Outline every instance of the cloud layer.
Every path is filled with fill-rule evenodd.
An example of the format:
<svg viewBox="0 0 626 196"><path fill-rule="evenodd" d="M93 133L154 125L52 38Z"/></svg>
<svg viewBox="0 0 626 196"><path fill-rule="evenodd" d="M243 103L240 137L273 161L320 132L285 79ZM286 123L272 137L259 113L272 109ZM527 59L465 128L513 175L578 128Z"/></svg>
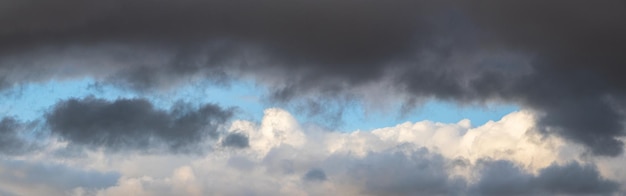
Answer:
<svg viewBox="0 0 626 196"><path fill-rule="evenodd" d="M626 3L619 0L592 2L582 0L509 2L488 0L455 1L301 0L118 0L104 1L60 0L24 0L20 1L0 1L0 97L8 89L17 92L21 85L62 80L94 80L93 87L112 86L134 94L134 98L65 97L42 113L41 118L24 121L14 114L2 114L0 122L0 195L6 195L332 195L607 195L625 193L626 171L623 167L625 130L626 88L621 69L626 62ZM357 105L363 108L397 108L404 115L429 99L466 105L513 104L523 108L498 120L474 127L468 119L450 124L426 121L405 123L369 131L336 132L315 125L299 123L290 113L278 108L266 109L262 120L234 120L238 110L208 103L204 99L196 103L177 102L167 109L149 98L152 94L168 96L179 88L209 85L226 85L232 82L251 82L267 92L262 99L269 105L285 106L311 118L326 117L329 125L340 124L344 109ZM46 92L37 95L45 99Z"/></svg>
<svg viewBox="0 0 626 196"><path fill-rule="evenodd" d="M63 151L67 146L62 139L51 143L44 150L22 158L18 161L3 160L0 165L0 179L10 183L0 184L0 190L8 194L35 194L52 193L82 195L169 195L174 194L197 195L215 194L302 195L337 194L348 195L413 195L417 194L440 195L538 195L553 194L580 195L602 195L622 192L626 180L623 176L610 174L621 170L621 161L581 156L585 149L556 137L543 137L533 127L537 125L534 114L528 111L514 112L497 121L473 128L467 119L454 124L448 124L425 121L413 123L406 123L369 132L359 131L349 133L331 132L312 126L303 126L284 110L274 108L266 110L262 122L237 120L223 130L219 140L205 139L213 150L203 155L167 154L150 154L134 151L115 152L88 148L81 149L84 155L72 157L60 156L54 151ZM59 168L64 171L63 180L43 178L31 179L30 175L43 174L58 170L49 168ZM40 188L34 189L24 188L35 185Z"/></svg>
<svg viewBox="0 0 626 196"><path fill-rule="evenodd" d="M616 156L622 153L623 142L616 138L623 136L624 81L618 71L625 59L621 53L625 48L624 2L615 0L602 2L570 1L542 2L538 1L506 2L483 0L459 1L384 2L371 0L311 1L302 0L294 1L273 0L253 1L172 1L146 0L86 2L72 0L54 1L30 0L1 3L0 30L0 87L8 87L29 82L63 78L94 77L104 82L144 92L157 88L172 88L181 83L199 80L223 81L251 78L273 91L269 98L276 101L290 101L301 98L311 100L309 106L325 106L326 100L345 99L370 100L372 95L365 93L382 87L410 108L421 100L432 98L468 103L482 103L496 100L513 103L542 112L541 127L543 133L556 134L585 145L596 155Z"/></svg>

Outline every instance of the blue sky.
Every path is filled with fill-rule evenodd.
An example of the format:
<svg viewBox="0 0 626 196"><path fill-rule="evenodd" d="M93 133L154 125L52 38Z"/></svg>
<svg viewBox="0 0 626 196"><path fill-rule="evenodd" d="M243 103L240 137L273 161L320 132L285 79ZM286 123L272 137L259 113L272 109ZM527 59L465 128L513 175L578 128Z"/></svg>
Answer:
<svg viewBox="0 0 626 196"><path fill-rule="evenodd" d="M250 82L234 82L227 86L209 85L205 86L193 85L186 85L182 88L158 93L140 94L105 85L95 85L94 79L86 78L78 80L51 81L44 83L33 83L16 86L5 92L0 98L0 114L14 116L24 120L33 120L38 118L57 101L74 97L80 98L91 95L112 100L121 97L127 98L145 96L150 98L158 107L167 108L175 102L180 100L191 103L216 103L225 107L238 107L236 119L241 119L255 121L260 121L263 115L263 110L270 107L282 107L276 105L272 105L263 100L265 90ZM520 109L513 105L494 104L485 106L471 105L460 105L450 102L431 100L408 114L402 115L398 112L384 112L380 111L366 112L361 105L357 104L344 110L341 123L334 128L342 131L361 130L369 130L382 127L392 126L408 121L413 122L425 120L448 123L454 123L464 119L469 119L473 126L481 125L490 120L499 120L502 116ZM324 117L312 118L301 112L292 112L300 122L321 124L325 121ZM287 106L286 110L297 110Z"/></svg>

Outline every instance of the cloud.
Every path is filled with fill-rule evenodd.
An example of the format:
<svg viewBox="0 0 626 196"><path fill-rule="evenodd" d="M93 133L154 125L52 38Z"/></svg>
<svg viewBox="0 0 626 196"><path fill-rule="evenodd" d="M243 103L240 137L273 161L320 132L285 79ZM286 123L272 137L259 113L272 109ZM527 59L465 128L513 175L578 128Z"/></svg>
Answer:
<svg viewBox="0 0 626 196"><path fill-rule="evenodd" d="M527 168L533 170L546 167L555 161L574 160L576 155L567 154L561 152L571 149L575 151L580 150L574 145L567 145L563 140L556 137L544 137L536 129L537 121L535 114L529 111L517 111L509 114L496 121L490 121L478 127L472 127L470 121L466 119L453 124L448 124L426 121L412 123L408 122L391 127L381 128L370 131L375 139L369 139L356 144L343 142L341 145L347 148L368 148L367 145L373 146L378 145L388 146L402 142L423 146L434 150L451 159L462 157L471 162L475 162L485 157L501 160L510 160L522 165ZM355 151L362 154L368 151ZM358 133L365 135L369 133Z"/></svg>
<svg viewBox="0 0 626 196"><path fill-rule="evenodd" d="M351 179L352 183L358 183L364 194L369 195L419 195L423 194L428 195L438 195L457 194L463 191L464 182L460 179L455 179L453 175L449 173L446 167L448 160L435 153L431 153L426 149L405 149L405 153L392 148L388 151L371 153L361 159L357 159L348 165L349 170L346 175Z"/></svg>
<svg viewBox="0 0 626 196"><path fill-rule="evenodd" d="M511 2L490 1L486 0L469 4L468 13L483 30L489 32L490 37L495 38L493 42L506 50L514 50L533 56L532 65L533 74L518 81L514 81L515 85L507 90L502 87L490 90L508 99L519 100L523 105L545 112L540 123L547 132L555 133L585 145L595 154L615 156L623 152L623 143L617 138L625 135L623 124L623 102L613 100L623 100L624 80L614 72L620 69L625 58L617 52L625 49L626 39L619 35L626 33L623 23L624 13L624 3L619 1L607 1L599 3L592 3L584 1L563 1L543 2L539 1ZM501 82L508 79L494 77L482 86L499 86L490 84Z"/></svg>
<svg viewBox="0 0 626 196"><path fill-rule="evenodd" d="M376 1L356 1L352 0L336 1L286 1L282 0L268 1L179 1L175 2L138 0L126 1L112 1L93 4L70 0L66 0L54 3L34 0L20 3L5 2L1 25L9 28L2 31L2 40L6 45L5 50L16 50L9 47L26 49L30 46L43 43L60 44L81 42L86 43L103 41L144 42L154 42L158 44L190 44L196 41L219 38L258 42L275 45L274 50L285 52L293 52L312 59L322 57L328 61L353 61L364 58L377 59L386 55L391 55L411 47L410 43L404 43L420 31L426 33L426 29L418 29L422 12L413 12L414 9L425 11L424 5L436 5L432 3L400 2L396 4L389 4ZM25 15L24 12L39 11L32 15ZM71 7L81 7L80 11L71 9Z"/></svg>
<svg viewBox="0 0 626 196"><path fill-rule="evenodd" d="M0 17L0 26L8 27L0 33L0 54L8 59L2 65L10 82L19 82L18 74L32 80L38 79L24 71L38 68L45 75L64 77L80 74L92 75L113 74L116 82L127 83L132 87L140 88L166 84L170 81L198 73L211 75L220 64L231 62L230 58L241 58L245 55L252 56L259 50L272 61L277 60L280 69L292 67L280 65L287 63L295 66L293 70L304 70L323 75L333 68L329 65L339 63L351 66L337 70L343 73L350 73L361 63L386 59L392 56L404 55L411 52L414 34L429 34L429 27L433 26L424 21L425 6L432 3L405 2L392 4L369 0L365 1L346 0L340 1L288 1L282 0L260 1L178 1L174 2L137 0L127 1L113 1L91 4L70 0L59 1L53 4L37 0L17 3L7 2L2 4L4 12ZM72 72L44 72L39 63L78 68ZM378 75L379 66L359 70L368 75ZM269 64L261 67L246 65L246 69L273 70ZM255 48L251 54L242 54L242 49ZM105 66L85 65L98 60ZM312 61L321 67L308 66ZM69 10L70 7L82 9L78 11ZM22 13L38 13L26 15Z"/></svg>
<svg viewBox="0 0 626 196"><path fill-rule="evenodd" d="M222 141L222 146L226 147L245 148L249 147L249 141L247 136L242 134L236 133L231 133L224 137L224 138Z"/></svg>
<svg viewBox="0 0 626 196"><path fill-rule="evenodd" d="M581 165L577 162L573 162L568 164L560 166L558 165L553 165L540 171L540 175L535 180L539 187L549 193L566 194L606 194L617 191L620 185L615 182L604 179L598 172L596 167L592 165Z"/></svg>
<svg viewBox="0 0 626 196"><path fill-rule="evenodd" d="M115 185L120 175L115 172L102 172L71 167L61 164L54 164L38 162L20 161L11 161L3 160L0 163L0 189L8 192L12 192L16 195L65 195L69 194L76 188L86 191L94 191Z"/></svg>
<svg viewBox="0 0 626 196"><path fill-rule="evenodd" d="M28 132L32 130L36 127L36 123L25 123L21 122L14 118L10 117L4 117L0 122L0 154L7 155L20 155L31 151L36 149L37 147L36 143L30 141L25 138L33 138L30 140L35 140L36 135L33 131L29 136Z"/></svg>
<svg viewBox="0 0 626 196"><path fill-rule="evenodd" d="M50 143L39 152L17 157L11 157L0 164L0 180L7 181L0 186L0 190L17 195L24 194L30 195L44 191L51 193L83 195L199 195L214 194L239 195L253 194L266 195L405 195L425 194L438 195L565 194L610 194L623 192L623 176L610 174L621 167L621 160L616 160L614 166L603 163L608 159L585 155L584 149L557 137L544 137L533 128L537 125L535 113L528 111L513 112L500 120L473 127L468 120L450 124L426 121L407 123L372 131L332 132L315 127L303 126L287 111L276 108L266 109L262 122L235 120L225 130L221 141L208 143L207 147L214 149L203 156L190 156L184 153L144 153L127 143L119 143L125 148L117 151L86 148L81 156L59 156L53 153L62 144ZM104 109L123 101L134 103L143 99L123 99L112 101L88 98L72 100L78 103L99 102ZM248 147L233 150L224 145L229 136L247 138ZM42 178L30 179L31 174L13 171L31 171L38 174L47 174ZM84 115L95 113L97 107L81 107ZM171 114L174 109L168 111L152 108L153 113ZM38 184L46 184L36 189L24 189ZM56 177L62 177L57 182L45 183ZM76 145L106 145L92 142ZM202 141L214 139L203 136ZM200 109L191 107L190 113ZM159 137L158 142L168 143ZM60 170L64 175L53 173ZM60 102L67 105L70 100ZM58 141L71 143L76 141ZM94 177L85 180L85 176Z"/></svg>
<svg viewBox="0 0 626 196"><path fill-rule="evenodd" d="M238 151L225 151L218 156L209 156L202 160L189 164L195 177L195 181L186 183L192 185L190 194L213 192L228 194L287 194L296 195L319 194L364 195L402 195L425 194L437 195L460 194L480 195L504 193L533 194L609 194L619 191L619 186L615 181L605 179L595 166L579 164L576 160L581 151L571 157L561 154L566 145L555 138L536 141L538 135L532 127L536 123L531 112L525 111L510 114L499 121L472 128L467 120L454 124L427 122L406 123L393 127L383 128L369 132L338 133L300 127L286 111L274 108L266 110L264 120L258 124L245 121L235 121L229 130L234 133L244 133L249 135L249 148ZM136 187L147 184L159 184L161 188L174 192L178 182L172 180L176 174L160 178L133 178ZM130 184L119 184L114 190L131 189ZM222 176L222 180L206 179L202 176ZM232 185L231 181L236 181L243 186ZM144 189L150 195L154 189ZM264 182L261 186L256 182Z"/></svg>
<svg viewBox="0 0 626 196"><path fill-rule="evenodd" d="M325 174L323 170L316 168L309 170L303 177L304 180L309 181L323 181L327 180L326 174Z"/></svg>
<svg viewBox="0 0 626 196"><path fill-rule="evenodd" d="M169 111L156 108L149 100L137 98L131 99L119 99L112 101L90 97L80 99L74 98L58 102L46 116L46 122L52 133L73 145L83 146L95 148L100 147L115 151L136 150L149 152L163 147L171 152L181 152L196 151L195 146L207 137L218 138L218 128L233 116L233 111L229 109L224 109L216 105L210 104L202 105L196 108L183 103L175 104Z"/></svg>
<svg viewBox="0 0 626 196"><path fill-rule="evenodd" d="M311 1L266 0L262 1L162 1L138 0L89 3L73 0L54 1L31 0L1 3L0 30L0 86L6 88L23 83L44 81L54 78L94 77L101 81L144 92L157 88L172 88L185 82L206 79L219 82L251 78L270 89L272 101L287 102L299 99L309 100L310 111L325 107L328 99L364 99L368 88L381 88L379 84L386 84L391 96L397 96L410 109L422 100L431 98L455 101L463 104L502 101L517 104L544 113L539 121L544 134L556 134L585 145L596 155L618 156L623 150L623 143L617 138L625 135L623 121L625 83L618 71L625 60L620 51L626 50L623 2L615 0L602 2L568 1L541 2L537 1L507 2L485 0L457 1L384 2L371 0Z"/></svg>
<svg viewBox="0 0 626 196"><path fill-rule="evenodd" d="M477 184L470 188L479 195L525 195L548 194L585 195L601 195L614 193L619 190L619 185L615 182L607 180L600 176L595 166L587 165L581 165L577 162L573 162L563 165L558 165L554 164L541 170L537 176L526 172L511 162L505 161L487 161L482 163L483 170L480 179Z"/></svg>

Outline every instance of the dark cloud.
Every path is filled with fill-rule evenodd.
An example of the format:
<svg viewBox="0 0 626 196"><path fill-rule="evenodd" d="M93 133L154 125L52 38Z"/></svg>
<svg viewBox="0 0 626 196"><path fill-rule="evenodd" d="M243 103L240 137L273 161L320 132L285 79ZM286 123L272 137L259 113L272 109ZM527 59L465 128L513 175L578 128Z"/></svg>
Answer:
<svg viewBox="0 0 626 196"><path fill-rule="evenodd" d="M156 42L175 46L181 43L189 44L210 38L231 39L273 45L272 49L281 52L294 53L314 59L327 59L324 61L357 62L365 62L400 53L411 47L413 43L405 42L418 33L427 33L429 29L418 29L423 22L421 16L430 9L422 6L429 5L433 7L434 3L399 2L392 4L372 0L358 1L354 0L332 1L328 0L318 1L299 0L295 1L280 0L260 1L197 1L191 0L175 1L143 0L95 2L85 2L73 0L65 0L53 3L37 0L18 2L3 2L3 9L0 24L5 27L1 33L4 50L28 49L34 45L45 43L57 44L78 43L91 43L103 41L140 42Z"/></svg>
<svg viewBox="0 0 626 196"><path fill-rule="evenodd" d="M13 61L4 62L2 67L15 74L24 74L18 66L27 65L32 68L41 68L37 60L28 57L37 56L41 58L48 57L52 54L67 54L71 58L84 58L85 54L89 54L87 60L104 60L100 56L106 56L107 66L113 66L123 80L130 80L132 87L143 88L147 82L164 79L181 74L185 75L195 73L216 66L235 55L239 58L244 58L240 51L242 45L262 49L272 62L264 64L294 71L306 71L316 75L329 73L330 68L344 76L351 76L357 66L362 68L357 72L367 77L380 75L381 66L359 66L363 63L379 62L394 56L408 55L415 41L413 37L417 34L430 34L430 26L423 16L432 9L431 3L399 2L392 4L372 0L312 1L304 0L292 1L284 0L250 1L245 0L227 1L197 1L193 0L173 1L149 0L113 1L88 3L72 0L64 0L53 3L37 0L20 2L2 2L3 13L0 17L0 26L5 27L0 33L0 55L6 57L26 57L17 59L18 65ZM151 57L154 52L170 52L158 62L139 60ZM102 69L83 64L76 72ZM344 64L348 67L312 66L317 65ZM45 64L66 59L51 57ZM269 69L252 65L246 69ZM159 63L166 66L153 66Z"/></svg>
<svg viewBox="0 0 626 196"><path fill-rule="evenodd" d="M594 166L586 165L581 165L576 162L569 163L565 165L558 165L554 164L541 170L537 176L531 174L526 172L511 162L505 161L489 161L484 163L479 182L469 189L480 195L562 195L608 195L619 190L619 185L615 182L608 180L602 178Z"/></svg>
<svg viewBox="0 0 626 196"><path fill-rule="evenodd" d="M617 155L623 152L623 143L615 138L626 135L622 124L624 103L616 104L610 100L622 100L626 91L625 81L620 73L626 59L621 53L626 50L626 13L626 4L622 1L589 2L585 1L555 1L547 2L541 1L507 2L484 0L471 5L471 15L480 26L491 33L497 43L507 49L515 49L534 57L533 74L516 83L514 88L508 90L494 89L509 99L516 99L529 106L544 112L545 116L540 121L544 128L590 147L594 154L605 155ZM497 82L502 80L491 80Z"/></svg>
<svg viewBox="0 0 626 196"><path fill-rule="evenodd" d="M546 192L553 194L607 194L619 191L619 183L605 179L600 175L595 166L591 165L581 165L575 161L564 165L558 165L554 164L541 170L539 176L534 181L534 183Z"/></svg>
<svg viewBox="0 0 626 196"><path fill-rule="evenodd" d="M0 122L0 154L9 155L18 155L23 154L32 150L36 149L37 147L34 143L27 140L26 138L30 137L32 141L36 139L36 135L34 131L35 125L32 123L25 123L21 122L16 119L9 117L4 117ZM29 137L29 130L31 134Z"/></svg>
<svg viewBox="0 0 626 196"><path fill-rule="evenodd" d="M314 168L306 172L306 173L303 177L304 180L309 181L326 181L327 179L326 175L323 170L322 170L318 168Z"/></svg>
<svg viewBox="0 0 626 196"><path fill-rule="evenodd" d="M233 111L211 104L207 104L196 108L182 103L174 105L169 111L158 109L149 101L145 99L120 99L112 101L90 97L80 99L70 99L59 102L54 107L46 116L47 123L52 133L59 136L73 144L91 147L105 147L112 150L125 150L129 149L149 151L160 147L164 147L174 152L185 151L189 150L208 136L216 138L218 136L217 129L233 115Z"/></svg>
<svg viewBox="0 0 626 196"><path fill-rule="evenodd" d="M231 133L229 134L223 138L222 142L222 146L226 147L245 148L249 147L249 141L248 136L245 135L240 133Z"/></svg>
<svg viewBox="0 0 626 196"><path fill-rule="evenodd" d="M622 53L626 50L626 6L623 1L613 0L598 2L581 1L530 1L516 2L485 0L463 1L403 1L391 3L373 0L271 0L253 1L241 0L227 1L217 0L195 1L136 0L96 2L72 0L54 1L31 0L15 2L1 2L0 8L0 86L8 87L15 83L45 80L49 78L89 75L117 85L139 90L172 85L195 78L211 78L218 81L249 76L270 87L273 101L291 101L299 98L332 99L359 98L360 94L354 90L375 83L386 82L389 89L405 97L408 108L425 99L433 98L468 103L482 103L495 100L516 103L541 112L540 127L546 133L558 134L587 146L594 154L614 156L623 153L623 143L615 138L626 135L623 127L626 86L620 70L626 59ZM309 104L313 114L322 105Z"/></svg>

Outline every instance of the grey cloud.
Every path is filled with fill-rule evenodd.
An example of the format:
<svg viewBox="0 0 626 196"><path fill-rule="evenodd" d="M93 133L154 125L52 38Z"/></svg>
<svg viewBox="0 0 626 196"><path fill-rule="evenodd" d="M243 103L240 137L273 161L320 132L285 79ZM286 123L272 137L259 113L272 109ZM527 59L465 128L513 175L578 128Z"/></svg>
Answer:
<svg viewBox="0 0 626 196"><path fill-rule="evenodd" d="M15 83L44 80L48 78L90 75L118 85L140 90L169 85L195 77L223 80L251 76L261 83L268 84L274 101L288 101L313 95L317 99L358 98L355 88L378 82L389 82L391 89L408 96L406 105L410 106L423 99L433 98L468 103L481 103L495 100L516 103L543 113L540 124L545 133L556 134L585 145L595 154L615 156L623 152L623 143L615 138L626 135L622 123L626 84L620 70L626 59L622 53L626 50L625 6L623 1L611 0L600 2L578 1L528 1L518 2L483 0L465 1L409 1L387 2L371 0L312 1L304 0L223 1L219 0L194 1L190 0L175 1L143 0L92 2L69 0L55 1L32 0L0 3L0 58L0 85L7 87ZM322 106L309 104L313 113Z"/></svg>
<svg viewBox="0 0 626 196"><path fill-rule="evenodd" d="M255 168L255 166L257 166L258 165L254 162L245 157L241 156L231 156L228 161L228 165L234 168L244 171L248 172Z"/></svg>
<svg viewBox="0 0 626 196"><path fill-rule="evenodd" d="M558 165L554 164L539 171L539 175L535 176L526 172L511 162L505 161L489 161L483 163L483 168L479 182L469 189L474 193L480 195L543 195L547 194L552 195L556 194L575 195L608 195L619 191L619 185L615 182L603 178L594 166L586 165L581 165L576 162L572 162L565 165Z"/></svg>
<svg viewBox="0 0 626 196"><path fill-rule="evenodd" d="M0 189L0 194L6 196L16 196L19 195L8 191L7 191Z"/></svg>
<svg viewBox="0 0 626 196"><path fill-rule="evenodd" d="M322 170L318 168L313 168L306 172L306 173L303 177L304 180L309 181L326 181L327 179L326 175L323 170Z"/></svg>
<svg viewBox="0 0 626 196"><path fill-rule="evenodd" d="M245 148L249 147L249 141L248 136L245 135L240 133L231 133L224 137L224 138L222 141L222 146L226 147Z"/></svg>
<svg viewBox="0 0 626 196"><path fill-rule="evenodd" d="M0 173L0 180L1 182L0 189L7 188L7 190L20 189L22 193L37 194L62 195L66 194L72 189L81 187L87 190L94 190L106 188L115 185L121 174L110 172L101 172L90 170L86 170L68 167L69 166L50 163L36 163L24 161L9 161L3 160L0 165L3 169ZM36 191L46 191L37 193Z"/></svg>
<svg viewBox="0 0 626 196"><path fill-rule="evenodd" d="M326 157L316 157L310 150L294 148L288 145L273 148L257 165L264 167L268 176L292 176L296 173L304 183L303 189L311 194L337 194L360 195L460 195L466 191L466 182L461 178L456 177L450 172L449 167L451 161L437 153L431 152L425 148L419 148L412 145L406 145L381 151L372 151L363 156L355 156L350 153L333 153ZM318 192L320 183L336 186L338 192ZM352 189L357 192L342 193L343 188Z"/></svg>
<svg viewBox="0 0 626 196"><path fill-rule="evenodd" d="M528 174L511 162L507 161L495 161L484 163L480 179L471 189L478 194L489 195L519 195L530 194L534 191L531 186L530 183L533 177L532 174Z"/></svg>
<svg viewBox="0 0 626 196"><path fill-rule="evenodd" d="M568 164L560 166L555 164L541 170L539 176L534 179L534 184L546 192L553 194L610 194L619 191L619 185L615 182L605 179L600 175L595 166L589 165L581 165L577 162L573 162Z"/></svg>
<svg viewBox="0 0 626 196"><path fill-rule="evenodd" d="M520 167L516 163L506 160L499 160L483 159L471 164L464 161L460 158L454 159L448 159L435 152L431 152L425 148L415 148L408 145L402 145L398 147L378 152L371 152L363 157L354 157L344 154L335 154L323 161L319 170L325 175L334 176L327 181L334 184L347 184L360 188L362 195L610 195L620 191L620 186L617 182L603 178L595 166L573 162L560 165L555 163L540 170L536 175ZM472 172L472 177L468 179L458 176L457 169L463 170L468 169ZM308 173L313 173L314 169L310 169Z"/></svg>
<svg viewBox="0 0 626 196"><path fill-rule="evenodd" d="M421 15L428 10L423 7L434 3L399 2L392 4L369 0L363 1L348 0L338 1L290 1L282 0L260 1L195 1L189 0L175 1L142 0L95 2L88 3L74 0L65 0L53 3L37 0L18 2L4 2L0 25L7 27L1 32L4 49L14 51L18 48L23 49L42 43L59 43L111 41L135 42L150 41L174 45L182 43L192 43L210 38L218 38L257 42L276 46L273 50L284 52L292 52L315 59L349 62L373 60L388 55L394 55L413 46L406 42L417 33L427 33L429 29L418 29L423 22Z"/></svg>
<svg viewBox="0 0 626 196"><path fill-rule="evenodd" d="M383 151L384 152L372 152L362 158L352 158L340 156L333 156L326 160L324 170L331 175L343 175L348 176L346 180L352 183L363 189L361 194L368 195L453 195L462 193L465 188L465 181L459 178L455 178L452 174L448 172L447 165L448 160L436 153L433 153L424 148L420 148L416 150L408 150L404 151L399 149Z"/></svg>
<svg viewBox="0 0 626 196"><path fill-rule="evenodd" d="M269 172L283 174L292 174L296 172L296 168L297 164L295 158L287 156L289 155L293 155L298 153L298 149L295 148L289 145L283 145L277 148L273 148L266 154L261 163L267 166L268 173Z"/></svg>
<svg viewBox="0 0 626 196"><path fill-rule="evenodd" d="M547 2L541 1L507 2L484 0L471 5L471 16L475 18L478 24L492 33L496 42L504 48L517 50L534 56L533 74L525 78L508 91L497 88L506 98L519 100L524 104L544 112L545 116L539 121L547 132L553 132L588 146L594 154L605 155L617 155L623 152L623 143L615 138L625 135L624 128L621 122L624 118L623 113L624 104L610 101L624 99L625 83L620 73L626 60L620 51L626 50L626 40L623 36L626 32L626 7L623 1L590 2L586 1L555 1ZM491 82L497 82L502 80L491 80Z"/></svg>
<svg viewBox="0 0 626 196"><path fill-rule="evenodd" d="M26 153L36 149L37 147L35 143L27 140L26 138L28 134L27 132L31 131L32 135L30 135L31 140L35 140L36 136L34 133L35 127L35 123L25 123L21 122L16 119L9 117L4 117L0 122L0 154L9 155L18 155Z"/></svg>
<svg viewBox="0 0 626 196"><path fill-rule="evenodd" d="M105 147L111 150L136 150L149 151L163 147L173 152L182 152L193 150L194 146L209 136L214 138L218 136L217 130L219 126L227 121L233 114L232 110L222 108L216 105L208 104L196 108L185 104L176 104L169 111L158 109L149 101L145 99L120 99L112 101L90 97L80 99L70 99L58 102L46 116L46 121L52 133L68 141L72 144L91 147Z"/></svg>
<svg viewBox="0 0 626 196"><path fill-rule="evenodd" d="M168 78L177 74L191 74L214 67L230 57L244 58L239 52L242 46L254 46L262 49L272 62L260 68L254 65L245 68L264 70L276 66L294 71L305 71L316 75L329 73L331 69L344 76L351 76L357 66L362 68L357 72L369 76L378 76L382 66L360 66L360 64L381 61L390 57L409 54L414 42L413 37L417 34L429 34L431 25L423 16L432 9L433 3L405 2L389 3L371 0L314 1L302 0L295 1L277 0L251 1L242 0L230 1L198 1L190 0L176 1L142 0L97 2L88 3L71 0L64 0L53 3L37 0L20 2L4 2L2 6L5 10L0 17L0 26L9 27L0 32L0 54L6 58L37 51L34 55L27 55L21 64L29 64L31 68L39 68L36 63L29 63L32 56L43 56L79 48L83 50L70 51L70 58L80 58L85 51L94 50L109 58L109 64L120 63L132 67L116 66L123 80L129 80L131 87L143 88L146 82ZM135 58L145 58L158 50L173 53L170 58L164 59L166 65L157 67ZM121 45L122 50L99 50L101 45ZM4 63L3 67L12 72L22 69L11 63ZM329 64L345 64L351 66L316 66ZM95 70L100 68L82 65L83 69ZM141 71L146 67L151 74Z"/></svg>

